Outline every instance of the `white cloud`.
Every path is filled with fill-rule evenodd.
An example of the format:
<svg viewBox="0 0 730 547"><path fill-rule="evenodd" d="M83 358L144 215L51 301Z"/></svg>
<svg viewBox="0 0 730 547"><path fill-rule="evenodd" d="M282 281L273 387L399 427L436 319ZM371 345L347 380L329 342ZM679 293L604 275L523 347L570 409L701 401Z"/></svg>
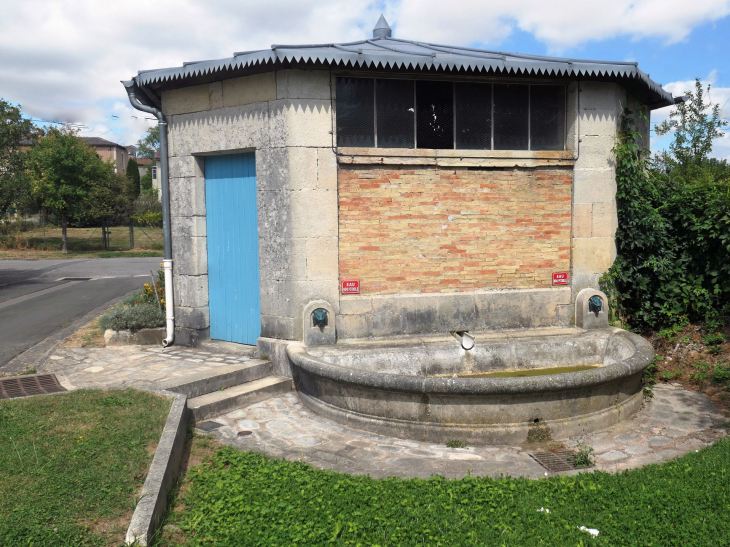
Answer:
<svg viewBox="0 0 730 547"><path fill-rule="evenodd" d="M510 2L499 0L465 0L458 3L435 0L403 0L396 12L399 22L398 31L404 37L447 43L479 43L497 45L516 28L531 34L557 52L586 42L621 36L637 39L651 37L670 43L684 40L696 25L722 18L730 13L730 0L698 0L691 2L676 0L620 0L600 1L560 0L547 2L543 0L514 0Z"/></svg>
<svg viewBox="0 0 730 547"><path fill-rule="evenodd" d="M267 48L273 43L309 43L327 41L346 41L360 39L371 29L380 13L364 0L353 0L347 3L327 0L315 4L292 0L272 0L266 3L225 0L214 2L164 0L152 2L133 0L121 4L88 0L65 2L57 0L0 0L0 97L21 104L25 113L43 120L63 120L86 125L84 134L99 135L125 144L134 143L149 125L147 121L131 117L141 114L130 106L120 81L136 74L137 70L181 65L185 61L229 57L236 51Z"/></svg>
<svg viewBox="0 0 730 547"><path fill-rule="evenodd" d="M150 124L129 106L120 81L136 74L137 70L181 65L185 61L228 57L235 51L266 48L273 43L314 43L357 40L368 36L382 9L399 37L465 45L479 43L496 47L517 28L530 33L556 51L590 41L619 36L634 38L655 37L670 42L684 39L695 26L730 14L730 0L697 0L689 4L672 0L623 0L611 2L516 0L509 2L490 0L463 0L455 2L435 2L431 0L340 1L274 0L259 2L232 0L158 0L154 2L135 0L119 3L85 0L0 0L0 97L23 104L24 111L39 119L64 120L86 125L85 134L101 135L124 144L135 142Z"/></svg>
<svg viewBox="0 0 730 547"><path fill-rule="evenodd" d="M712 70L707 77L701 80L704 89L710 83L711 87L709 98L712 104L719 104L721 108L720 115L723 119L730 121L730 87L720 87L715 85L718 79L718 70ZM726 128L724 136L719 138L714 142L712 156L730 160L730 128ZM663 86L667 90L671 92L675 97L684 95L689 91L695 92L695 80L682 81L672 82ZM652 111L651 118L652 126L668 119L670 113L674 107L666 107ZM652 136L651 143L652 152L667 148L671 140L671 134L661 137Z"/></svg>

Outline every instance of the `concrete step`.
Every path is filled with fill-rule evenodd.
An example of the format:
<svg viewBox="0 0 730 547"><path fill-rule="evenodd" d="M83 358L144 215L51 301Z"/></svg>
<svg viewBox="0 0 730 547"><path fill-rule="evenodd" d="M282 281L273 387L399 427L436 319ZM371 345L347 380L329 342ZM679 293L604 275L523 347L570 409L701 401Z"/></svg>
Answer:
<svg viewBox="0 0 730 547"><path fill-rule="evenodd" d="M255 345L247 345L230 342L219 340L209 340L211 339L202 341L198 344L198 348L215 353L224 353L238 356L255 357L257 348Z"/></svg>
<svg viewBox="0 0 730 547"><path fill-rule="evenodd" d="M250 405L267 399L271 397L288 393L292 388L292 380L285 377L270 376L220 391L210 393L187 400L188 408L192 411L194 423L198 423L240 407Z"/></svg>
<svg viewBox="0 0 730 547"><path fill-rule="evenodd" d="M270 375L273 369L272 362L263 360L253 359L240 364L220 366L215 367L211 370L205 371L178 379L169 380L163 385L164 389L185 395L190 398L197 397L209 393L259 379Z"/></svg>

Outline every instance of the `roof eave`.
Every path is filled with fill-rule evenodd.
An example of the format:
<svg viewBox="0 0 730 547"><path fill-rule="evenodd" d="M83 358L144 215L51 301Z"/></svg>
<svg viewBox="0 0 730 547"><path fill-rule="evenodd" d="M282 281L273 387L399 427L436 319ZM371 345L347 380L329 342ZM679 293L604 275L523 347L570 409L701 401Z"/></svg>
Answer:
<svg viewBox="0 0 730 547"><path fill-rule="evenodd" d="M517 74L521 76L540 76L555 75L573 78L610 78L639 80L648 97L646 103L652 109L674 104L674 97L655 82L634 63L564 59L443 46L399 40L376 39L344 44L320 44L312 46L272 46L271 50L245 52L225 59L186 63L181 67L142 71L132 80L159 109L160 97L153 88L177 88L215 80L218 73L223 79L250 72L266 72L287 65L314 65L334 67L348 66L358 70L377 70L466 71L481 72L485 70L503 74ZM405 47L421 48L417 51L408 51Z"/></svg>

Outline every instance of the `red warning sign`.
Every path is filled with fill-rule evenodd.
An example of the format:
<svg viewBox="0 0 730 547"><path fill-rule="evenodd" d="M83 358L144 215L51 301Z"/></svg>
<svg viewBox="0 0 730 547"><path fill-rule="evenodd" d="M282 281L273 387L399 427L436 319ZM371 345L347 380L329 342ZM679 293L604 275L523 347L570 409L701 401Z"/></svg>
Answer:
<svg viewBox="0 0 730 547"><path fill-rule="evenodd" d="M360 287L359 280L343 280L341 287L341 294L360 294Z"/></svg>
<svg viewBox="0 0 730 547"><path fill-rule="evenodd" d="M568 285L569 281L569 272L553 272L552 277L552 285Z"/></svg>

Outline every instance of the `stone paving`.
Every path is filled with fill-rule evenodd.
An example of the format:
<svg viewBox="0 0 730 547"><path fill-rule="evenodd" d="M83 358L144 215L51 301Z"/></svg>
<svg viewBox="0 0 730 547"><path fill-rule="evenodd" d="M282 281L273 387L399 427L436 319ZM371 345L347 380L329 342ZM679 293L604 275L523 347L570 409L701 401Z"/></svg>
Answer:
<svg viewBox="0 0 730 547"><path fill-rule="evenodd" d="M120 346L101 348L67 348L57 349L38 369L38 373L55 373L62 385L68 389L122 387L135 387L145 389L156 389L166 380L178 378L223 366L242 363L252 358L248 357L193 348L177 347L166 348L143 346Z"/></svg>
<svg viewBox="0 0 730 547"><path fill-rule="evenodd" d="M474 476L494 476L505 475L537 478L546 476L546 470L530 457L528 448L517 446L493 446L450 449L445 446L381 436L339 425L315 414L304 408L295 393L232 411L201 426L220 426L207 432L224 443L246 450L253 450L289 460L305 461L318 468L353 474L368 474L374 477L398 476L427 478L434 474L452 478L462 478L468 473ZM620 471L670 459L692 450L698 450L726 435L727 418L719 414L704 395L672 385L655 385L653 399L648 400L633 419L598 433L583 436L563 443L568 447L575 447L579 441L595 449L596 469L611 472Z"/></svg>
<svg viewBox="0 0 730 547"><path fill-rule="evenodd" d="M307 410L293 393L231 412L213 420L211 425L220 424L211 434L225 443L247 450L253 450L288 459L305 461L316 467L354 474L368 474L374 477L397 476L427 478L434 474L449 477L510 475L536 478L545 476L545 469L530 457L528 448L517 446L491 446L450 449L445 446L381 436L339 425ZM564 442L567 447L575 447L579 441L594 448L597 470L620 471L670 459L692 450L697 450L725 436L728 419L717 412L708 399L700 393L682 389L678 384L659 384L654 387L654 395L632 419L607 430ZM58 348L37 371L56 374L67 389L89 388L130 387L156 389L167 380L246 361L251 358L207 349L176 347L169 348L128 346L103 348Z"/></svg>

